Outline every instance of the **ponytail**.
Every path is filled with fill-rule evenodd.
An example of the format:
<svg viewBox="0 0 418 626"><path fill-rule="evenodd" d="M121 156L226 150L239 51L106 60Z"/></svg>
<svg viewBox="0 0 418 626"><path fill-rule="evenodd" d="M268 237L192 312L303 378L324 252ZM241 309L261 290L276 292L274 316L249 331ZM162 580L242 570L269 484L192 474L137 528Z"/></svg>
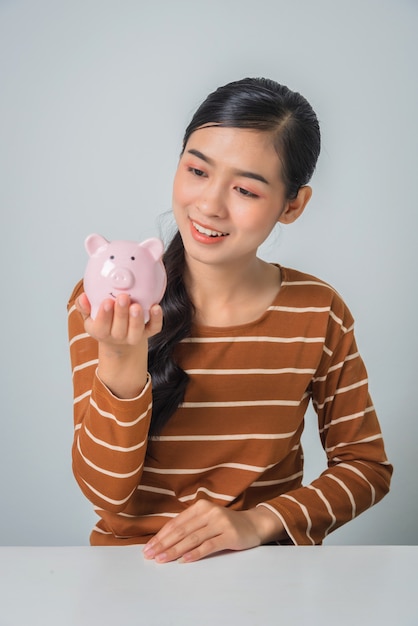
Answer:
<svg viewBox="0 0 418 626"><path fill-rule="evenodd" d="M153 398L153 409L149 436L157 436L163 427L182 402L189 377L177 364L174 358L174 351L177 344L184 338L190 335L194 309L193 305L188 295L183 278L185 260L183 243L178 230L165 252L163 259L167 274L167 288L161 303L164 318L162 331L149 340L149 348L148 365L150 374L152 378Z"/></svg>

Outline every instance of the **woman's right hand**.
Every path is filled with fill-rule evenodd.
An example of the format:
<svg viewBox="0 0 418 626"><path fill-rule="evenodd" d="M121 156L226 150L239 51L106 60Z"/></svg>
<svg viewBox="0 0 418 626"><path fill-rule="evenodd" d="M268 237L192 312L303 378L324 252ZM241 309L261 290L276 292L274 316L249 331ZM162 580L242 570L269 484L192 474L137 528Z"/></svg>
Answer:
<svg viewBox="0 0 418 626"><path fill-rule="evenodd" d="M142 307L136 303L131 303L129 296L125 294L120 294L115 301L111 299L107 299L102 302L94 320L90 316L91 307L87 297L85 292L78 297L76 304L77 309L83 317L85 329L98 343L99 349L99 355L98 376L116 397L127 399L137 397L147 382L148 342L149 338L160 331L162 327L162 311L160 305L154 305L150 311L150 321L145 325Z"/></svg>

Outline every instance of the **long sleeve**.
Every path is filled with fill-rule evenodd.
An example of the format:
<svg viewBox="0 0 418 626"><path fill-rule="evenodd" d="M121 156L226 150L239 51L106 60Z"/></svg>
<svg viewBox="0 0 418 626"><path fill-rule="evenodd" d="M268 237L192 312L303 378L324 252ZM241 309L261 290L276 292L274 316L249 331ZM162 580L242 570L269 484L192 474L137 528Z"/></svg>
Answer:
<svg viewBox="0 0 418 626"><path fill-rule="evenodd" d="M131 400L122 400L115 397L100 380L97 374L97 342L85 333L83 321L74 304L75 300L83 290L81 281L75 288L68 304L68 323L74 394L74 438L72 452L74 476L86 497L96 506L114 512L123 511L135 492L142 475L151 411L151 384L149 379L141 395Z"/></svg>
<svg viewBox="0 0 418 626"><path fill-rule="evenodd" d="M382 499L389 489L392 467L387 461L380 428L368 389L367 372L356 345L353 319L348 309L339 298L335 298L331 308L322 359L312 381L310 389L313 405L317 413L321 442L327 455L328 469L309 485L296 488L264 504L279 515L293 543L301 545L318 544L332 531L353 518Z"/></svg>

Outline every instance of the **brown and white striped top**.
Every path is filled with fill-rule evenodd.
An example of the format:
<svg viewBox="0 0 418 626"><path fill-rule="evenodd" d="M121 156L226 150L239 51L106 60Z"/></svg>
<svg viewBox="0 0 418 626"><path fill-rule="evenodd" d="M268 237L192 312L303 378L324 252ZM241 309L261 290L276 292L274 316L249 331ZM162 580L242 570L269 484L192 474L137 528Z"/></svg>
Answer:
<svg viewBox="0 0 418 626"><path fill-rule="evenodd" d="M293 543L300 545L319 544L331 532L380 500L388 492L392 468L386 458L381 432L368 391L367 373L355 343L352 316L339 295L330 286L312 276L282 267L282 286L274 302L258 320L244 325L225 328L195 327L191 336L178 345L176 359L190 377L184 402L164 428L159 438L149 439L148 432L152 403L151 379L139 397L131 400L119 400L102 384L97 375L97 344L84 330L83 322L73 304L83 288L81 281L76 287L68 304L70 345L74 387L74 417L73 472L82 491L93 504L100 519L91 536L91 543L97 545L144 543L170 518L201 498L238 510L265 505L281 519ZM303 456L301 441L305 411L311 400L318 415L319 433L328 461L328 469L309 485L303 485Z"/></svg>

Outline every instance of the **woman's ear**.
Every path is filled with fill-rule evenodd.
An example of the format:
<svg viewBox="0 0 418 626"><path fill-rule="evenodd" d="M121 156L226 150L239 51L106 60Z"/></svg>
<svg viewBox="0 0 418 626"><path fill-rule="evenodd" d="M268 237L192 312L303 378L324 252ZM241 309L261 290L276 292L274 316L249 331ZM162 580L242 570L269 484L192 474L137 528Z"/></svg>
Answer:
<svg viewBox="0 0 418 626"><path fill-rule="evenodd" d="M312 188L309 186L302 186L299 190L297 195L294 199L286 201L285 207L279 217L278 222L285 224L289 224L292 223L302 214L312 195Z"/></svg>

